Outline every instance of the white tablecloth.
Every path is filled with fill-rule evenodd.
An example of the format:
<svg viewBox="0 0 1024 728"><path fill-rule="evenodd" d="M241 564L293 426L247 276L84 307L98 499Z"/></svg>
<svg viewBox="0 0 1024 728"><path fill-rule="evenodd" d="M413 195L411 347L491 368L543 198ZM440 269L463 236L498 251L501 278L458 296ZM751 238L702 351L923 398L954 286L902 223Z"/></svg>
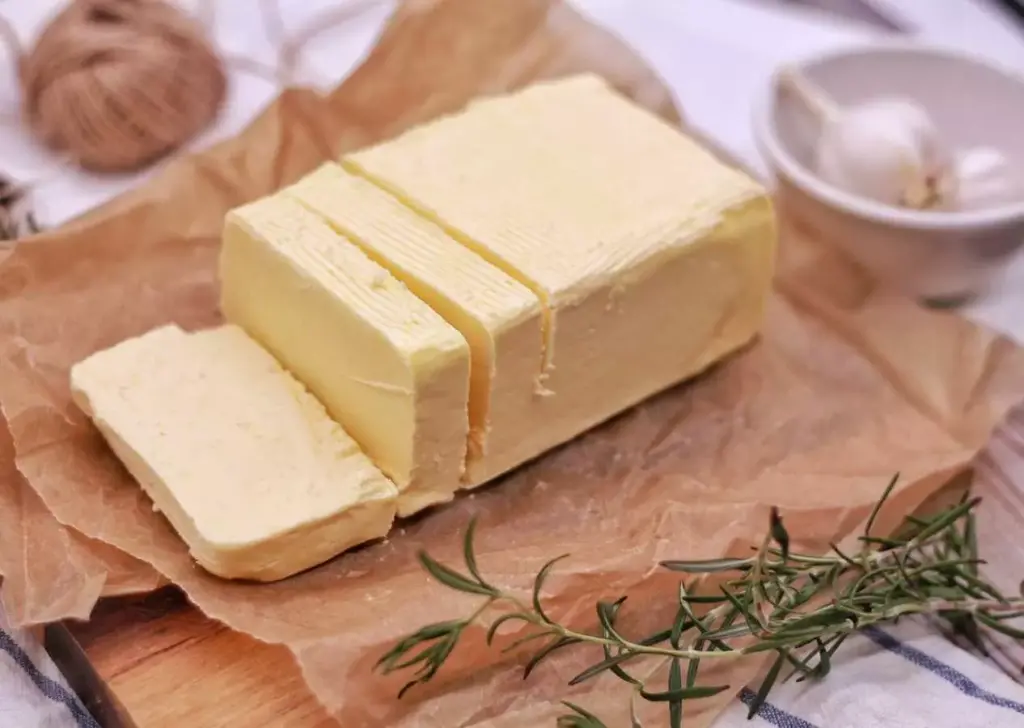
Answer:
<svg viewBox="0 0 1024 728"><path fill-rule="evenodd" d="M768 0L573 0L582 11L611 28L641 53L672 87L691 122L757 171L763 169L754 149L749 124L752 101L774 65L817 50L866 39L876 32L870 27L804 11L782 10ZM719 726L770 725L779 728L871 728L881 726L908 728L998 728L1024 725L1024 689L991 665L969 654L920 624L906 623L897 628L873 631L847 644L826 682L781 685L752 724L745 722L748 691L718 721ZM95 721L87 715L42 649L28 633L11 631L0 613L0 728L66 727L93 728ZM0 172L37 185L34 202L45 225L58 224L141 182L153 171L105 179L60 166L16 125L0 129ZM925 37L990 53L1024 70L1024 40L997 15L978 7L976 0L863 0L897 16ZM326 88L335 85L367 52L392 7L388 0L281 0L285 30L300 28L323 9L346 1L364 4L367 9L337 31L322 35L305 54L298 81ZM231 53L274 63L274 45L252 3L217 2L216 35L219 46ZM268 80L233 72L228 106L218 123L193 143L197 149L238 131L279 92ZM1006 289L972 307L967 313L1024 342L1024 260L1011 271ZM0 11L13 21L27 43L63 2L59 0L22 0L0 4ZM1001 457L1010 479L1024 484L1023 460L1007 445ZM13 75L0 76L0 105L14 110L17 99ZM1018 509L1024 500L1010 485L1005 487ZM1013 563L1024 572L1024 559Z"/></svg>

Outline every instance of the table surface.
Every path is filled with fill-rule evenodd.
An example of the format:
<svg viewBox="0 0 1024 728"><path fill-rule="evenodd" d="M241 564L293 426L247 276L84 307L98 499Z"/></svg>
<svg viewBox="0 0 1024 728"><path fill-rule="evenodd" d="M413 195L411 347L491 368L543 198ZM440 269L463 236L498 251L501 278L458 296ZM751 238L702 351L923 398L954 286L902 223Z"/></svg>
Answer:
<svg viewBox="0 0 1024 728"><path fill-rule="evenodd" d="M309 693L289 652L283 647L264 644L203 617L171 588L143 597L102 602L90 623L69 625L94 664L140 728L243 726L302 728L337 726ZM802 11L775 12L764 3L725 0L575 0L575 4L596 20L613 28L654 66L675 92L692 123L734 155L759 169L749 129L749 108L773 65L825 47L870 38L876 31L866 25L840 23L832 18ZM147 174L95 179L77 171L54 171L52 160L16 129L0 130L0 148L10 173L23 180L42 180L37 186L43 222L59 223L144 180ZM894 11L924 35L940 41L993 52L1024 69L1024 45L998 16L977 7L973 0L864 0L887 12ZM365 53L391 8L384 0L340 31L344 38L326 33L307 56L304 82L325 87L335 84ZM260 14L219 2L216 35L221 45L237 55L266 59L272 56L265 33L252 26ZM231 104L222 120L196 144L201 146L238 131L277 91L270 83L250 78L235 78ZM1024 302L1024 260L1009 276L1020 283L977 305L968 313L1024 341L1024 318L1014 314ZM60 2L50 1L5 4L0 10L13 20L27 42ZM299 27L304 16L340 1L281 0L287 27ZM717 69L715 74L693 73L696 64ZM338 48L345 48L346 62L338 64ZM718 93L723 84L731 87L728 95Z"/></svg>

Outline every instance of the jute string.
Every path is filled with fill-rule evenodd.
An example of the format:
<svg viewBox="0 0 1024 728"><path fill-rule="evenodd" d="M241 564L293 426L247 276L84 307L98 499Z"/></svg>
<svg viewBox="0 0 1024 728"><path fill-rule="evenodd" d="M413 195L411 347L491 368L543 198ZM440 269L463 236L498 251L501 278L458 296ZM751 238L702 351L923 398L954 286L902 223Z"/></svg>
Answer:
<svg viewBox="0 0 1024 728"><path fill-rule="evenodd" d="M284 88L294 83L304 47L322 32L337 27L380 0L343 0L289 35L276 0L259 0L258 7L269 39L279 51L276 65L272 67L248 58L228 56L215 50L208 31L216 22L216 0L200 0L194 18L167 0L74 0L46 26L32 48L25 51L10 23L0 13L0 38L16 62L22 100L18 116L37 138L60 155L60 159L94 172L125 172L137 170L171 154L213 122L224 103L228 84L227 67L261 77ZM8 188L0 178L0 237L9 237L7 230L35 228L5 224L6 198L22 196L4 193Z"/></svg>
<svg viewBox="0 0 1024 728"><path fill-rule="evenodd" d="M84 168L96 171L125 171L145 165L175 149L210 123L224 100L227 82L224 68L198 24L175 7L160 0L75 0L47 26L30 52L18 55L23 119L46 145L65 152Z"/></svg>

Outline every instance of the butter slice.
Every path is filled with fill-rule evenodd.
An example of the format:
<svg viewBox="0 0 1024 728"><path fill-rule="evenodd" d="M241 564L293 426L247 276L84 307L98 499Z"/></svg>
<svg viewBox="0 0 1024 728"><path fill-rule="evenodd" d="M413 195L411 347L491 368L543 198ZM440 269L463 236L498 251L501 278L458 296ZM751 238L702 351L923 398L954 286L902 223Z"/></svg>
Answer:
<svg viewBox="0 0 1024 728"><path fill-rule="evenodd" d="M192 334L168 325L95 354L71 368L73 400L94 422L124 464L185 541L198 564L221 577L267 581L280 579L330 559L347 548L386 535L395 516L397 491L315 399L267 353L236 327L228 326Z"/></svg>
<svg viewBox="0 0 1024 728"><path fill-rule="evenodd" d="M447 235L440 227L420 217L370 182L346 172L340 165L329 162L283 192L310 208L357 245L372 259L391 272L463 334L471 349L471 369L469 414L470 430L466 479L468 486L483 483L521 463L528 455L521 448L537 425L531 418L536 402L543 348L543 312L539 299L526 287Z"/></svg>
<svg viewBox="0 0 1024 728"><path fill-rule="evenodd" d="M464 467L468 432L469 346L459 332L359 249L294 200L281 196L264 198L231 211L226 217L220 265L222 310L228 320L239 325L267 349L323 402L331 416L344 426L369 457L396 484L400 493L397 511L403 516L451 499L459 487Z"/></svg>
<svg viewBox="0 0 1024 728"><path fill-rule="evenodd" d="M447 230L460 242L534 291L545 306L545 384L552 394L538 402L529 420L536 424L523 449L536 455L577 435L656 392L692 376L750 341L759 329L772 278L776 238L773 208L760 184L721 163L697 143L652 114L621 97L595 76L581 76L535 85L517 93L473 102L466 110L413 129L397 138L346 156L341 162Z"/></svg>

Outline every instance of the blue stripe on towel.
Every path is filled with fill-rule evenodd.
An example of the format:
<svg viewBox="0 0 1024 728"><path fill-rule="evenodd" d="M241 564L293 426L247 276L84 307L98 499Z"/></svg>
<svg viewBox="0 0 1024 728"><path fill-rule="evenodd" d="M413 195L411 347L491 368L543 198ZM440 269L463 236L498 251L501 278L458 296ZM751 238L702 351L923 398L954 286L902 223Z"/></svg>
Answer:
<svg viewBox="0 0 1024 728"><path fill-rule="evenodd" d="M946 681L963 694L994 706L1006 708L1024 716L1024 704L996 695L982 688L956 669L917 649L901 642L890 634L875 627L864 628L864 634L876 644L902 657L913 664L927 670Z"/></svg>
<svg viewBox="0 0 1024 728"><path fill-rule="evenodd" d="M770 703L764 702L756 714L777 728L817 728L814 725L799 717L784 711ZM740 700L749 707L756 700L756 693L748 688L744 688L739 695Z"/></svg>
<svg viewBox="0 0 1024 728"><path fill-rule="evenodd" d="M44 696L53 701L62 704L68 709L79 728L100 728L98 722L87 712L74 695L61 685L44 674L38 669L29 656L6 631L0 629L0 650L8 654L34 684Z"/></svg>

